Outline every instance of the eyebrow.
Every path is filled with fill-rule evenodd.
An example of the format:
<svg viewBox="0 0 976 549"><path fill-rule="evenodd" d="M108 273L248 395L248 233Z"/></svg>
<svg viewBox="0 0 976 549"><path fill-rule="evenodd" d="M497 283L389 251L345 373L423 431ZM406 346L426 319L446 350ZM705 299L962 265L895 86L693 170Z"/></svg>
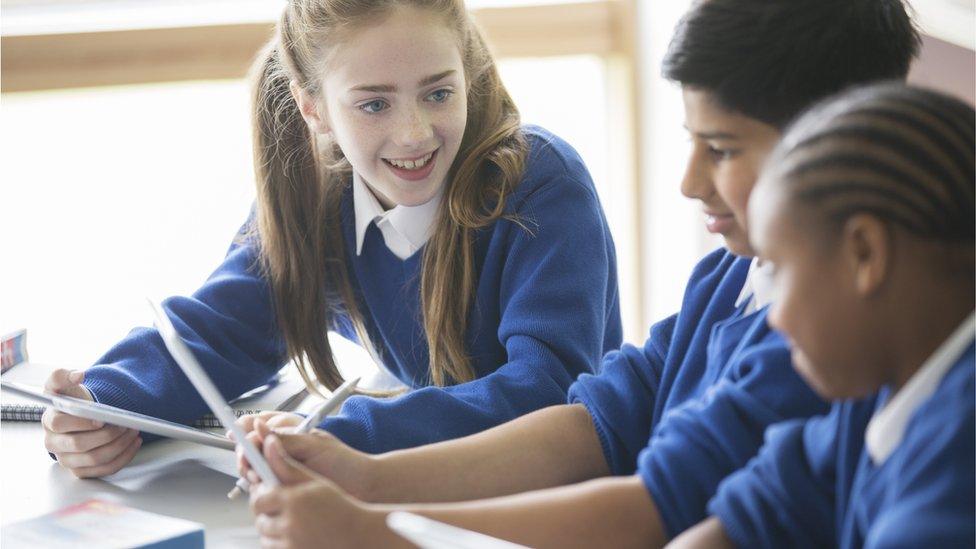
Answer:
<svg viewBox="0 0 976 549"><path fill-rule="evenodd" d="M719 131L709 132L695 132L688 128L687 125L683 125L684 129L695 136L705 140L735 140L739 139L739 136L732 133Z"/></svg>
<svg viewBox="0 0 976 549"><path fill-rule="evenodd" d="M384 93L392 93L398 90L396 86L388 84L383 84L379 85L363 85L350 88L350 91L362 91ZM424 78L419 81L417 87L423 87L435 83L455 73L456 71L451 69Z"/></svg>

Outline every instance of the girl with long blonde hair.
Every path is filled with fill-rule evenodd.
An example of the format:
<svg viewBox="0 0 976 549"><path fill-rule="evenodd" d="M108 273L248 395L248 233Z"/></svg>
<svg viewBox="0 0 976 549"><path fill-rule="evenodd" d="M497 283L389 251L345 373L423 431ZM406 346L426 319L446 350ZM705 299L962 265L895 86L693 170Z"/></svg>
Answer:
<svg viewBox="0 0 976 549"><path fill-rule="evenodd" d="M542 128L523 126L484 41L460 0L302 0L289 2L253 69L253 129L257 203L220 267L192 297L175 297L163 302L177 329L228 398L267 382L287 361L294 361L310 386L333 389L342 382L326 333L332 330L362 345L406 390L395 398L352 397L339 415L319 425L354 447L373 454L472 434L542 407L565 402L569 384L621 343L614 247L592 181L581 159L569 145ZM167 354L155 330L137 330L83 373L59 370L49 379L48 389L187 423L206 412L203 402ZM51 411L45 419L47 449L79 477L113 473L130 461L142 440L135 431L97 424ZM274 425L294 423L292 414L268 419Z"/></svg>

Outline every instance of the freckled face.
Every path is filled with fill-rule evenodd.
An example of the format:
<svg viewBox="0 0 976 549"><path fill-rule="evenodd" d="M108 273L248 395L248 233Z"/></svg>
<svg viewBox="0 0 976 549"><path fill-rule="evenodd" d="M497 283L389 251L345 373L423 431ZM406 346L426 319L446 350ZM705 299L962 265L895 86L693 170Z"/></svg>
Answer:
<svg viewBox="0 0 976 549"><path fill-rule="evenodd" d="M738 255L750 256L755 255L748 241L746 209L750 193L765 160L781 136L779 129L760 121L731 111L720 106L709 91L685 87L683 93L687 129L691 135L693 146L681 187L683 194L702 203L706 229L710 232L722 235L729 250Z"/></svg>
<svg viewBox="0 0 976 549"><path fill-rule="evenodd" d="M336 142L352 166L387 209L397 205L416 206L430 201L442 188L459 149L466 123L467 110L464 68L456 35L437 14L412 8L400 8L376 25L352 30L345 41L336 47L325 72L322 86L329 128Z"/></svg>

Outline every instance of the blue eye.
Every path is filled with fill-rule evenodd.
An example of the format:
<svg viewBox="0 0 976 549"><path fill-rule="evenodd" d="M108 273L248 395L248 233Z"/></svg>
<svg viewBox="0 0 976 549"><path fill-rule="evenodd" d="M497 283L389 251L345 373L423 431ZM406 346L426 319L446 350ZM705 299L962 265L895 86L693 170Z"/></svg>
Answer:
<svg viewBox="0 0 976 549"><path fill-rule="evenodd" d="M357 108L369 114L374 114L382 111L388 108L388 104L383 100L378 99L359 105Z"/></svg>
<svg viewBox="0 0 976 549"><path fill-rule="evenodd" d="M454 92L450 90L446 89L441 89L435 91L428 95L428 99L438 103L442 103L446 101Z"/></svg>

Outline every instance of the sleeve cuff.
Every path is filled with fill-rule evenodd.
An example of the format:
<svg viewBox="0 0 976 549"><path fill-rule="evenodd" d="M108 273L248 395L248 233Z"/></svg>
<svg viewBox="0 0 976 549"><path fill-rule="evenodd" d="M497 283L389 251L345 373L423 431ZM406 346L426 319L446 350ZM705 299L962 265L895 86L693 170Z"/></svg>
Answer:
<svg viewBox="0 0 976 549"><path fill-rule="evenodd" d="M619 475L628 474L618 465L618 460L614 459L614 455L610 438L610 434L606 432L601 422L599 421L594 409L586 402L577 395L572 398L570 404L582 404L586 409L591 418L592 423L600 441L601 448L612 475Z"/></svg>
<svg viewBox="0 0 976 549"><path fill-rule="evenodd" d="M354 396L344 404L339 415L328 417L320 424L319 428L334 435L347 445L357 450L370 454L379 454L379 446L376 441L372 422L367 413L367 406L357 401L367 398Z"/></svg>

